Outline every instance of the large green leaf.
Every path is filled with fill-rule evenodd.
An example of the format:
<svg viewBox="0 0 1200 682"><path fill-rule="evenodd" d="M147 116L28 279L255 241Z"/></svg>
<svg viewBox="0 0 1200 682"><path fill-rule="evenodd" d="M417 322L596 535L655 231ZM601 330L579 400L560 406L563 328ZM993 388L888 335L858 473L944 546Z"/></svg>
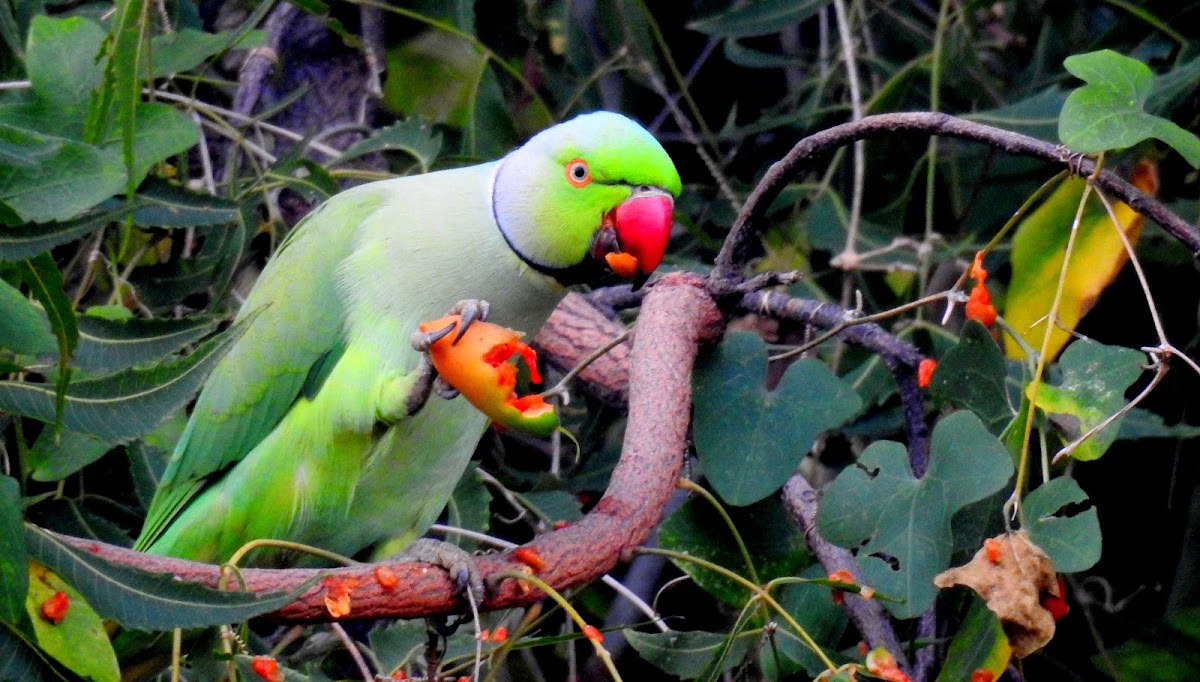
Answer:
<svg viewBox="0 0 1200 682"><path fill-rule="evenodd" d="M133 218L136 225L163 227L191 227L217 225L237 220L239 208L237 204L227 199L206 193L194 192L179 184L166 181L152 176L143 183L135 199ZM181 125L177 131L180 144L185 136ZM158 148L159 153L168 150L168 145Z"/></svg>
<svg viewBox="0 0 1200 682"><path fill-rule="evenodd" d="M113 372L157 361L169 354L208 335L216 328L222 318L211 316L198 316L178 319L160 318L137 318L124 321L110 320L83 314L77 318L80 336L73 358L75 365L93 374Z"/></svg>
<svg viewBox="0 0 1200 682"><path fill-rule="evenodd" d="M1071 508L1089 502L1088 497L1075 480L1065 476L1060 476L1042 485L1027 495L1021 507L1030 539L1048 555L1058 572L1069 573L1084 571L1095 565L1101 557L1102 539L1098 513L1094 506L1075 512Z"/></svg>
<svg viewBox="0 0 1200 682"><path fill-rule="evenodd" d="M664 672L676 678L687 680L696 679L709 670L721 654L725 655L718 669L722 673L730 671L744 659L746 654L759 637L758 633L744 632L737 634L728 651L723 651L729 635L702 631L675 631L648 633L629 630L625 634L630 644L642 658Z"/></svg>
<svg viewBox="0 0 1200 682"><path fill-rule="evenodd" d="M121 676L116 657L102 621L76 589L46 567L29 561L29 590L25 605L33 626L37 643L41 650L80 677L97 682L118 682ZM53 623L42 616L41 605L60 591L66 595L69 605L61 622Z"/></svg>
<svg viewBox="0 0 1200 682"><path fill-rule="evenodd" d="M1036 406L1049 414L1052 420L1068 441L1073 441L1101 423L1125 405L1125 391L1143 374L1144 353L1128 348L1106 345L1086 339L1080 339L1066 348L1058 364L1062 379L1058 384L1043 384L1039 389ZM1102 456L1119 434L1121 418L1118 418L1071 450L1071 457L1085 461L1093 460ZM1026 389L1027 395L1031 393L1031 387Z"/></svg>
<svg viewBox="0 0 1200 682"><path fill-rule="evenodd" d="M10 626L0 624L0 680L7 682L59 682L63 679L61 674L54 672L46 661L45 656L31 640L32 635L18 632ZM21 608L24 612L23 600Z"/></svg>
<svg viewBox="0 0 1200 682"><path fill-rule="evenodd" d="M819 361L807 357L788 367L774 392L764 387L767 365L766 345L753 333L732 333L710 354L698 361L695 375L693 428L697 451L704 474L725 501L736 506L751 504L778 490L794 472L820 432L840 426L857 413L862 403L857 393Z"/></svg>
<svg viewBox="0 0 1200 682"><path fill-rule="evenodd" d="M183 29L155 36L151 39L151 52L153 56L153 78L160 78L192 70L212 56L229 49L249 49L258 47L265 43L265 33L258 31L249 31L239 36L232 32L224 32L212 34L190 28Z"/></svg>
<svg viewBox="0 0 1200 682"><path fill-rule="evenodd" d="M338 164L371 153L396 150L405 152L417 160L422 172L428 172L432 164L436 160L442 145L442 135L434 131L432 127L418 117L414 116L404 121L398 122L375 132L372 136L349 147L338 160Z"/></svg>
<svg viewBox="0 0 1200 682"><path fill-rule="evenodd" d="M1059 135L1063 142L1074 150L1090 154L1130 147L1148 138L1156 138L1175 148L1193 167L1200 167L1200 138L1171 121L1147 113L1143 108L1154 87L1154 74L1144 63L1109 50L1099 51L1069 57L1063 62L1066 70L1087 83L1069 94L1060 115Z"/></svg>
<svg viewBox="0 0 1200 682"><path fill-rule="evenodd" d="M104 66L96 57L104 37L104 30L92 20L82 17L57 18L40 15L34 17L30 25L27 47L28 55L27 72L34 93L45 102L56 107L85 105L92 90L100 81Z"/></svg>
<svg viewBox="0 0 1200 682"><path fill-rule="evenodd" d="M0 349L6 349L20 354L35 355L54 351L56 347L56 339L45 316L17 289L0 279L0 320L4 321L0 328Z"/></svg>
<svg viewBox="0 0 1200 682"><path fill-rule="evenodd" d="M817 644L828 650L835 649L844 633L848 622L847 610L833 601L830 588L817 583L790 583L781 587L775 596L780 605L801 625ZM800 664L811 675L816 676L825 669L824 663L817 657L816 653L782 625L776 636L778 649L786 657ZM819 564L814 564L799 574L802 579L813 580L826 578L823 567ZM771 619L781 623L781 617L772 614Z"/></svg>
<svg viewBox="0 0 1200 682"><path fill-rule="evenodd" d="M150 368L133 368L103 378L72 382L66 389L62 424L68 429L91 435L111 443L122 442L145 434L186 403L199 388L213 367L249 325L245 321L204 343L188 356ZM48 385L11 381L0 382L0 410L54 423L55 413L54 389Z"/></svg>
<svg viewBox="0 0 1200 682"><path fill-rule="evenodd" d="M242 592L222 591L178 580L169 573L151 573L106 560L67 544L39 527L26 526L26 536L30 553L34 558L52 569L80 592L101 616L113 619L127 627L146 630L201 627L236 622L276 610L292 601L314 584L317 578L307 582L290 593L277 592L261 595Z"/></svg>
<svg viewBox="0 0 1200 682"><path fill-rule="evenodd" d="M41 304L57 342L59 356L56 379L54 385L52 418L44 420L59 425L63 414L65 393L71 374L68 364L70 356L77 344L79 335L73 308L64 291L62 275L51 255L47 251L21 263L18 273L32 294Z"/></svg>
<svg viewBox="0 0 1200 682"><path fill-rule="evenodd" d="M822 535L839 546L855 549L865 584L904 602L886 602L886 607L899 618L914 618L931 606L937 592L932 579L948 567L953 547L950 519L958 510L1003 488L1014 471L1009 453L974 414L962 410L939 421L932 434L929 469L920 480L912 475L904 445L889 441L877 441L866 448L857 464L846 468L828 488L821 500L817 521Z"/></svg>
<svg viewBox="0 0 1200 682"><path fill-rule="evenodd" d="M21 493L18 481L8 476L0 476L0 621L12 624L18 624L24 611L25 596L28 589L28 572L23 525L21 514Z"/></svg>
<svg viewBox="0 0 1200 682"><path fill-rule="evenodd" d="M794 575L812 562L807 547L795 524L778 499L768 499L747 507L728 510L754 562L759 580L765 582L775 578ZM709 503L703 499L692 498L663 521L658 530L658 542L661 547L700 558L724 567L746 577L750 577L743 558L728 527ZM674 562L678 568L691 576L697 585L732 607L741 607L750 595L744 587L692 562L680 560Z"/></svg>
<svg viewBox="0 0 1200 682"><path fill-rule="evenodd" d="M130 176L126 186L127 192L132 195L153 165L175 154L182 153L197 143L199 136L199 127L191 119L167 104L139 101L128 109L123 115L132 117L133 122L108 137L100 147L115 157L125 157L126 169Z"/></svg>
<svg viewBox="0 0 1200 682"><path fill-rule="evenodd" d="M45 428L28 453L26 460L27 472L32 480L45 482L61 480L97 460L112 448L111 444L92 436L68 430L59 432L51 428Z"/></svg>
<svg viewBox="0 0 1200 682"><path fill-rule="evenodd" d="M87 144L39 133L0 122L0 145L17 150L31 163L27 165L0 164L0 199L17 212L24 221L39 222L70 219L119 191L125 178L119 159Z"/></svg>
<svg viewBox="0 0 1200 682"><path fill-rule="evenodd" d="M985 327L977 321L968 320L964 326L960 340L939 362L930 381L929 390L933 395L975 412L992 432L999 433L1016 413L1009 403L1005 386L1006 370L1004 358L997 344Z"/></svg>
<svg viewBox="0 0 1200 682"><path fill-rule="evenodd" d="M32 223L8 227L0 227L0 261L14 261L26 259L90 233L124 217L130 211L126 205L114 208L89 210L76 218L60 222Z"/></svg>

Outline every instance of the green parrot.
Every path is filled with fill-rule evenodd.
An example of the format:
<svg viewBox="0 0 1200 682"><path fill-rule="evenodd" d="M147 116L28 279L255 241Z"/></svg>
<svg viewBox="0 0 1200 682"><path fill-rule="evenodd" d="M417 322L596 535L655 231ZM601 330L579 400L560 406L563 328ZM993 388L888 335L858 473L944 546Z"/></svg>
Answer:
<svg viewBox="0 0 1200 682"><path fill-rule="evenodd" d="M550 127L497 162L369 183L340 193L319 206L291 232L262 273L237 316L249 326L209 376L160 482L135 547L153 553L208 562L225 561L248 540L267 538L294 541L349 555L386 540L397 547L424 534L446 504L486 427L487 419L463 399L429 400L428 363L410 340L420 322L443 316L460 302L486 299L492 322L528 332L537 331L572 284L597 282L612 271L642 282L662 259L670 229L672 201L682 191L679 175L663 147L641 126L616 113L596 112ZM298 558L287 552L262 548L249 558L257 565L284 565Z"/></svg>

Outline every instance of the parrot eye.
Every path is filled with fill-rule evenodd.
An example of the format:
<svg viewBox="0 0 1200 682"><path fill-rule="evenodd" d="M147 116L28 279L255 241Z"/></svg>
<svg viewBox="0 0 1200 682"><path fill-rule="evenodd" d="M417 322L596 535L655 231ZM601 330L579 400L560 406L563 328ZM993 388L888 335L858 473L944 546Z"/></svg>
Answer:
<svg viewBox="0 0 1200 682"><path fill-rule="evenodd" d="M565 165L565 173L569 183L575 187L582 187L588 184L591 180L590 170L586 162L582 159L574 159Z"/></svg>

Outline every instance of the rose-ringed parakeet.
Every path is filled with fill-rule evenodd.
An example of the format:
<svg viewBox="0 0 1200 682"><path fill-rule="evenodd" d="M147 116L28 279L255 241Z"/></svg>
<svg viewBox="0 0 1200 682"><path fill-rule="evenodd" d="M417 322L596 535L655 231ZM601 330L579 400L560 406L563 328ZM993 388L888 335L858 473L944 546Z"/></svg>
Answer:
<svg viewBox="0 0 1200 682"><path fill-rule="evenodd" d="M243 543L260 538L285 539L350 555L381 541L415 539L427 530L449 498L486 426L486 418L463 400L430 400L419 411L422 358L409 339L422 321L440 317L462 299L487 299L492 321L531 333L540 327L571 284L596 281L610 271L642 280L662 259L670 226L672 198L680 194L680 178L668 155L646 130L621 115L598 111L546 129L497 162L370 183L340 193L319 206L292 231L265 268L237 316L249 326L211 373L165 470L136 547L146 551L207 562L226 561ZM256 564L282 564L296 558L276 550L260 550L249 558Z"/></svg>

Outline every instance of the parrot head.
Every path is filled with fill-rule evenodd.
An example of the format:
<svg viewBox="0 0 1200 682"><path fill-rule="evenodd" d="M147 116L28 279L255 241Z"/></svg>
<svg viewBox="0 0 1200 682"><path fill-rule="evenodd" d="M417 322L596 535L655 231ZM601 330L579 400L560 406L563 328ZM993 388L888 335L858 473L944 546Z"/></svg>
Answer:
<svg viewBox="0 0 1200 682"><path fill-rule="evenodd" d="M598 112L583 115L543 131L500 161L493 182L492 203L495 219L510 247L526 264L566 285L600 280L609 272L633 280L636 289L662 261L671 228L673 201L682 188L676 167L660 144L641 126L618 113Z"/></svg>

